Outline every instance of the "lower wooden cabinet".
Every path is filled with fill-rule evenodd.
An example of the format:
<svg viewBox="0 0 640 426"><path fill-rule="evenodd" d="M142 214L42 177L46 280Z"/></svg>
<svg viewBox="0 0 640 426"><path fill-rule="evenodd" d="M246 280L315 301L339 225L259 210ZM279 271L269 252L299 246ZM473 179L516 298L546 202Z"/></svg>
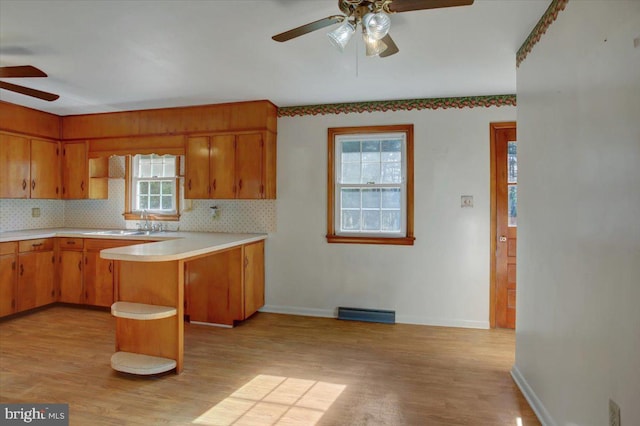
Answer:
<svg viewBox="0 0 640 426"><path fill-rule="evenodd" d="M17 256L18 246L17 242L4 242L0 244L0 317L6 316L16 312L17 304L17 273L18 267Z"/></svg>
<svg viewBox="0 0 640 426"><path fill-rule="evenodd" d="M185 312L191 322L200 322L233 326L234 322L246 319L264 305L264 241L259 241L212 254L201 258L185 262L186 308Z"/></svg>
<svg viewBox="0 0 640 426"><path fill-rule="evenodd" d="M59 300L66 303L85 304L93 306L110 307L114 301L114 265L112 260L102 259L100 255L100 250L143 243L148 241L93 239L59 238L60 290Z"/></svg>
<svg viewBox="0 0 640 426"><path fill-rule="evenodd" d="M17 288L17 307L16 311L19 312L52 303L56 301L56 294L55 290L56 282L56 273L54 247L53 239L40 239L36 240L19 241L19 248L17 274L18 275Z"/></svg>

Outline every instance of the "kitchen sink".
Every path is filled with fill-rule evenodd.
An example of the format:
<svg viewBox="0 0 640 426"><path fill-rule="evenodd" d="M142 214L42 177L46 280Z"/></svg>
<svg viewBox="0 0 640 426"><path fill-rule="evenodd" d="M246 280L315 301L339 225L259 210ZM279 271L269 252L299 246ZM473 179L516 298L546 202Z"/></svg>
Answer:
<svg viewBox="0 0 640 426"><path fill-rule="evenodd" d="M147 235L151 233L149 231L129 230L106 230L102 231L98 231L88 232L84 234L91 235L107 235L120 236L143 235Z"/></svg>

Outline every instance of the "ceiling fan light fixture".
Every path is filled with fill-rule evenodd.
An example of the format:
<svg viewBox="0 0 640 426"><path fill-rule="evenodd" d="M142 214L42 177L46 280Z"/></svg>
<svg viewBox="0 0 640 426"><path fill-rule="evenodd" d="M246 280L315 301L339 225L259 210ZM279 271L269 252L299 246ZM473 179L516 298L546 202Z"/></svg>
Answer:
<svg viewBox="0 0 640 426"><path fill-rule="evenodd" d="M349 20L345 20L341 25L327 34L330 41L336 48L342 52L348 43L355 32L355 27Z"/></svg>
<svg viewBox="0 0 640 426"><path fill-rule="evenodd" d="M379 12L375 13L367 13L363 18L363 24L369 36L370 37L376 40L379 40L383 38L388 34L390 27L391 21L389 15L383 12Z"/></svg>
<svg viewBox="0 0 640 426"><path fill-rule="evenodd" d="M375 39L369 36L365 30L363 33L363 38L365 46L366 53L366 57L377 56L384 52L389 46L381 40Z"/></svg>

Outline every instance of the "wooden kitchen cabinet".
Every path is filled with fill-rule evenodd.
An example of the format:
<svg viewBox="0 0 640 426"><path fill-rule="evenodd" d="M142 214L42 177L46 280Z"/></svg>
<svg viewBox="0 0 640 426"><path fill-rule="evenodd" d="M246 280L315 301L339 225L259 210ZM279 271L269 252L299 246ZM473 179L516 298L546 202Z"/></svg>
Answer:
<svg viewBox="0 0 640 426"><path fill-rule="evenodd" d="M206 136L188 137L186 141L185 182L185 199L201 199L205 198L220 199L275 199L276 195L275 186L276 177L275 162L275 136L270 132L264 132L229 134L221 134Z"/></svg>
<svg viewBox="0 0 640 426"><path fill-rule="evenodd" d="M0 318L16 312L17 302L17 272L18 268L17 259L17 253L18 247L17 242L4 242L0 244Z"/></svg>
<svg viewBox="0 0 640 426"><path fill-rule="evenodd" d="M45 305L55 302L56 298L55 286L56 284L54 244L52 239L39 239L35 240L19 241L17 296L17 312Z"/></svg>
<svg viewBox="0 0 640 426"><path fill-rule="evenodd" d="M112 248L144 243L144 241L120 240L94 239L87 239L85 242L85 268L84 275L85 297L85 303L94 306L109 307L115 302L114 293L114 261L100 258L100 251L104 249Z"/></svg>
<svg viewBox="0 0 640 426"><path fill-rule="evenodd" d="M187 302L185 314L189 316L190 322L201 322L233 326L235 321L241 321L249 317L264 305L264 241L259 241L212 254L204 257L186 262L185 271L185 279Z"/></svg>
<svg viewBox="0 0 640 426"><path fill-rule="evenodd" d="M83 248L84 244L82 238L59 238L58 243L59 253L58 257L59 265L59 301L67 303L81 304L85 302L84 281L84 275Z"/></svg>
<svg viewBox="0 0 640 426"><path fill-rule="evenodd" d="M60 174L59 141L30 138L15 134L0 132L0 198L21 198L44 199L55 199L60 197Z"/></svg>
<svg viewBox="0 0 640 426"><path fill-rule="evenodd" d="M108 199L108 157L96 158L88 158L87 142L62 142L62 198L67 199Z"/></svg>

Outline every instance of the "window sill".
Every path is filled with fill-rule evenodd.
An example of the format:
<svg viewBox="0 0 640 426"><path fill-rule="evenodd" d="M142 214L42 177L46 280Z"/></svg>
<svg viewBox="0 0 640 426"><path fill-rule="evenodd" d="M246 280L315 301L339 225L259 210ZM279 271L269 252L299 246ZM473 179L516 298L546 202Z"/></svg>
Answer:
<svg viewBox="0 0 640 426"><path fill-rule="evenodd" d="M351 236L327 235L326 237L328 243L357 244L370 244L393 245L414 245L415 237L386 238L382 237L377 237L365 236L361 237Z"/></svg>
<svg viewBox="0 0 640 426"><path fill-rule="evenodd" d="M178 214L167 215L155 214L149 213L147 219L154 221L180 221L180 215ZM141 214L132 212L127 213L123 213L124 219L127 220L144 220L141 218Z"/></svg>

